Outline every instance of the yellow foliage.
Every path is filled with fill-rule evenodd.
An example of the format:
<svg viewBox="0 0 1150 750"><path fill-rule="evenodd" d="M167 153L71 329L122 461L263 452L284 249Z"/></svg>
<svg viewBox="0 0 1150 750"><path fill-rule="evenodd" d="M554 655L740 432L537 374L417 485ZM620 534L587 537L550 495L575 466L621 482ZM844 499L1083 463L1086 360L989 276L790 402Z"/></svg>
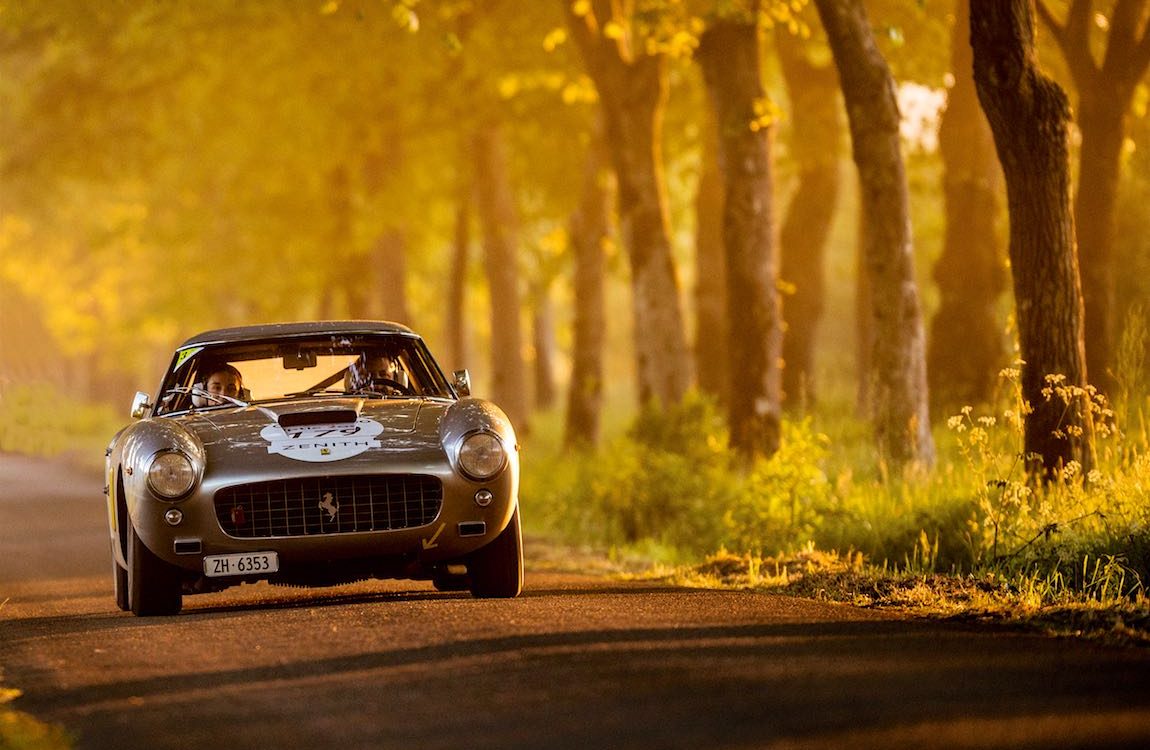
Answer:
<svg viewBox="0 0 1150 750"><path fill-rule="evenodd" d="M614 20L607 22L603 29L603 36L610 39L617 40L621 39L626 35L626 31L623 25Z"/></svg>
<svg viewBox="0 0 1150 750"><path fill-rule="evenodd" d="M567 30L562 27L557 27L549 32L544 38L543 43L543 48L548 52L552 52L567 41Z"/></svg>

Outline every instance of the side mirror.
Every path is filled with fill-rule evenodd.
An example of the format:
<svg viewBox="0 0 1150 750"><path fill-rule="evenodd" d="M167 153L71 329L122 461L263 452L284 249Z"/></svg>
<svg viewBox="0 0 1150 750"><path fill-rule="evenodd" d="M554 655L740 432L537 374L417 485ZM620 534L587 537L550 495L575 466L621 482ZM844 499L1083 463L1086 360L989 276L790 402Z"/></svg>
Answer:
<svg viewBox="0 0 1150 750"><path fill-rule="evenodd" d="M134 397L132 402L130 414L131 418L136 419L140 419L149 416L154 404L150 403L150 395L143 392L137 392Z"/></svg>
<svg viewBox="0 0 1150 750"><path fill-rule="evenodd" d="M453 379L452 384L457 393L462 397L466 397L471 395L471 383L469 371L465 369L453 371Z"/></svg>

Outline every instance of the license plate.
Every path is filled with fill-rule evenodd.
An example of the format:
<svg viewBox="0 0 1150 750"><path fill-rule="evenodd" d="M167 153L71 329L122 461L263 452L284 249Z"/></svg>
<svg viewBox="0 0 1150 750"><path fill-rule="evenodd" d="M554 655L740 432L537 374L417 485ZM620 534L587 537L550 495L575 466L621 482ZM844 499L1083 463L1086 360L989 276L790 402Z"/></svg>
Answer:
<svg viewBox="0 0 1150 750"><path fill-rule="evenodd" d="M277 572L279 568L278 554L272 550L267 552L241 553L207 556L203 558L204 574L209 577L214 577L254 575Z"/></svg>

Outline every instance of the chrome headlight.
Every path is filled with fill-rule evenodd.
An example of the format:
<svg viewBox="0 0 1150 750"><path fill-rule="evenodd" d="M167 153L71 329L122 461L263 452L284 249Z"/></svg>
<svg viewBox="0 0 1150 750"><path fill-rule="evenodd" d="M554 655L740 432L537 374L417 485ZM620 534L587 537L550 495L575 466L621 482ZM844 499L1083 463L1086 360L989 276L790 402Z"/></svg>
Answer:
<svg viewBox="0 0 1150 750"><path fill-rule="evenodd" d="M502 441L494 434L486 432L475 432L464 437L459 450L459 465L464 474L473 479L484 481L496 476L506 466L507 458Z"/></svg>
<svg viewBox="0 0 1150 750"><path fill-rule="evenodd" d="M197 473L191 459L180 451L164 451L154 455L147 471L147 483L150 490L159 497L167 499L177 499L187 494L196 483Z"/></svg>

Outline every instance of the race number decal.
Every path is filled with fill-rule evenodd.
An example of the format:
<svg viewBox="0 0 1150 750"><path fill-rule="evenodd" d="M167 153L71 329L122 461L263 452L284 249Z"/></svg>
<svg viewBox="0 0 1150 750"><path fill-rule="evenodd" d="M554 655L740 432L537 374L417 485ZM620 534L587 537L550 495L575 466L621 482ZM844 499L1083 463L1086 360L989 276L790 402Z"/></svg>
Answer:
<svg viewBox="0 0 1150 750"><path fill-rule="evenodd" d="M362 453L371 448L379 447L380 443L376 438L384 429L380 423L365 417L360 417L355 423L319 424L284 428L277 424L271 424L263 428L260 434L269 444L268 453L279 454L291 459L310 462L328 462L342 460Z"/></svg>

